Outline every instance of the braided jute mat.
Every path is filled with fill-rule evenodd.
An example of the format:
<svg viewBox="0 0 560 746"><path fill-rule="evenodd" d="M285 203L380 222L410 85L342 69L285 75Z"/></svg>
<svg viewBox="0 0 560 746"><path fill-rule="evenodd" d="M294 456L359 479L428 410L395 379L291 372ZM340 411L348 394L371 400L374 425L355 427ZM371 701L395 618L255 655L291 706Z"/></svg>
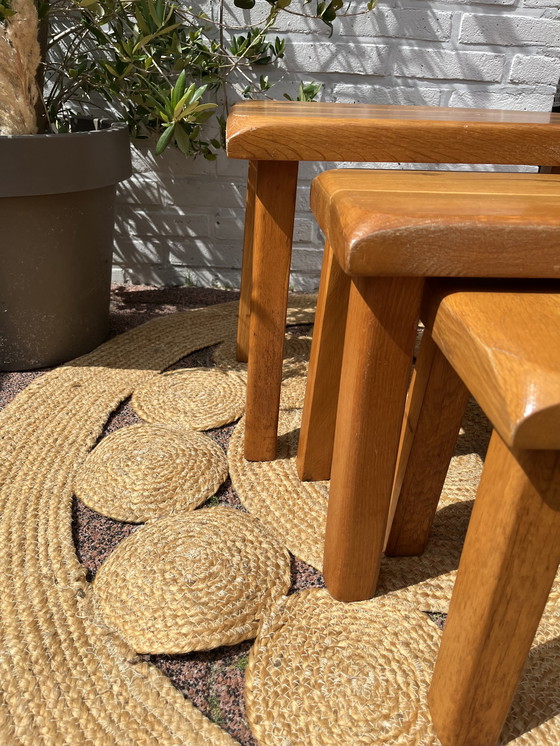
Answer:
<svg viewBox="0 0 560 746"><path fill-rule="evenodd" d="M442 631L416 606L388 595L366 602L345 605L333 600L325 590L310 589L281 600L263 623L251 651L246 672L246 704L249 723L261 746L361 744L380 746L438 746L439 742L433 730L427 705L427 694ZM500 743L553 745L559 742L560 627L558 614L549 606L545 612L530 655L526 671L515 697L512 716L508 717Z"/></svg>
<svg viewBox="0 0 560 746"><path fill-rule="evenodd" d="M132 397L132 405L138 415L147 422L182 426L188 429L205 430L234 422L244 413L246 384L236 371L225 371L214 368L192 368L172 371L157 377L135 391Z"/></svg>
<svg viewBox="0 0 560 746"><path fill-rule="evenodd" d="M118 630L138 653L186 653L196 650L206 650L255 638L260 621L268 615L273 604L287 593L291 583L289 555L283 544L267 533L257 519L232 508L212 507L180 516L171 516L149 523L120 543L101 567L93 583L95 601L110 626Z"/></svg>
<svg viewBox="0 0 560 746"><path fill-rule="evenodd" d="M75 476L99 437L111 412L137 389L179 359L196 350L228 340L235 336L237 303L228 303L162 317L117 337L91 353L36 379L0 413L0 650L0 740L1 744L93 745L158 744L165 746L234 744L232 738L193 707L159 670L138 659L135 651L97 616L85 569L77 559L72 535L71 508ZM312 319L313 299L293 297L288 315L288 323L309 323Z"/></svg>
<svg viewBox="0 0 560 746"><path fill-rule="evenodd" d="M71 502L76 476L116 406L172 363L194 350L219 343L231 350L234 336L236 304L225 304L164 317L125 334L84 357L35 380L0 415L0 744L136 745L233 744L232 738L193 707L156 667L145 663L97 611L93 591L77 558L71 530ZM247 678L248 717L260 744L305 744L396 743L408 746L432 746L423 690L440 630L423 612L446 611L460 549L458 538L466 525L480 463L467 442L463 454L455 459L429 548L424 557L385 560L379 597L364 605L366 624L356 625L354 615L361 605L338 605L323 592L309 591L282 599L264 619L251 655ZM309 528L325 506L327 485L317 485L318 496L308 496L300 483L299 498L292 504L292 461L297 440L302 362L295 357L293 377L297 395L289 398L283 422L282 457L270 465L273 476L257 473L241 459L242 421L234 433L228 461L239 493L250 512L294 554L320 566L321 523L319 519L312 542ZM534 646L524 680L531 696L517 697L508 731L515 743L546 745L560 742L560 676L558 592L556 587ZM344 736L332 714L315 696L315 688L333 704L333 693L339 698L340 723L349 727ZM310 323L311 300L289 313L290 323ZM367 692L375 699L393 692L393 704L372 707ZM287 486L268 497L268 489L276 482ZM408 643L403 639L414 621L419 622ZM398 721L405 718L411 726L399 733ZM395 708L387 722L380 716Z"/></svg>
<svg viewBox="0 0 560 746"><path fill-rule="evenodd" d="M141 423L114 432L91 451L76 477L75 494L87 506L108 517L125 522L144 522L165 515L193 510L215 493L228 476L227 460L221 447L209 437L200 433L163 425Z"/></svg>

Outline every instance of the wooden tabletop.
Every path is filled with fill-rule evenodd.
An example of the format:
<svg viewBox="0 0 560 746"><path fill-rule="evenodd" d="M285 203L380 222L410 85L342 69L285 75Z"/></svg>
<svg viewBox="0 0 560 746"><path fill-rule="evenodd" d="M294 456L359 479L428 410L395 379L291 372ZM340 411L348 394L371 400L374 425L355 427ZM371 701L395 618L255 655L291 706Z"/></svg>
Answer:
<svg viewBox="0 0 560 746"><path fill-rule="evenodd" d="M500 282L486 281L471 285L437 282L430 282L422 317L438 345L476 399L504 440L510 447L530 449L557 450L560 446L560 289L559 282Z"/></svg>
<svg viewBox="0 0 560 746"><path fill-rule="evenodd" d="M323 172L314 180L311 190L311 208L346 274L405 276L560 278L560 175L505 173L391 170L336 169Z"/></svg>
<svg viewBox="0 0 560 746"><path fill-rule="evenodd" d="M227 121L227 154L233 158L260 160L387 162L512 164L560 166L560 113L412 106L402 106L275 101L238 102L232 109Z"/></svg>

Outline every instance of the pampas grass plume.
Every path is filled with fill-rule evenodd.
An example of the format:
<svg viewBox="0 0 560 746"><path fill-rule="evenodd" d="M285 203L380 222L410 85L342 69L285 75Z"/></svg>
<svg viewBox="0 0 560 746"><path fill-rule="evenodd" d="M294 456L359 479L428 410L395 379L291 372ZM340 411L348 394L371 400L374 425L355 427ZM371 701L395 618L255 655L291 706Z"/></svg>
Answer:
<svg viewBox="0 0 560 746"><path fill-rule="evenodd" d="M13 0L11 8L16 13L0 24L0 135L32 134L37 132L35 105L39 94L35 79L36 72L40 61L40 48L38 40L38 18L34 0Z"/></svg>

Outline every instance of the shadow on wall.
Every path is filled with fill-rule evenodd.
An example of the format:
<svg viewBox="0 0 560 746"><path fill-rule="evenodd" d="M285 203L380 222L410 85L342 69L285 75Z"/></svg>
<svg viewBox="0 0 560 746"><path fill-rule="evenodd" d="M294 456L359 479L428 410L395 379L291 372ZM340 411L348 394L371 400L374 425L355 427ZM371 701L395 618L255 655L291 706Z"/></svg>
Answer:
<svg viewBox="0 0 560 746"><path fill-rule="evenodd" d="M468 3L461 7L464 13L378 7L373 14L348 19L335 30L335 43L309 43L303 33L288 38L285 69L270 71L271 83L287 75L286 63L324 83L322 100L405 105L444 105L516 109L550 109L553 92L559 77L560 21L519 15L511 8L478 12ZM144 145L134 153L135 176L119 187L115 262L118 268L114 279L161 285L239 286L244 215L246 163L228 160L222 152L216 162L189 159L170 149L156 160ZM318 172L338 166L461 170L458 164L358 164L310 163L301 165L294 240L294 272L302 283L293 287L312 291L318 284L322 239L308 210L309 182ZM482 165L464 167L470 170L529 170L524 167ZM356 34L362 39L359 46L351 43Z"/></svg>
<svg viewBox="0 0 560 746"><path fill-rule="evenodd" d="M351 102L391 103L466 106L549 111L552 92L560 75L560 21L553 18L518 15L524 10L476 12L469 3L462 6L463 16L452 12L377 8L372 14L345 21L337 30L339 44L292 43L285 58L291 61L292 48L298 61L313 73L335 73L340 77L333 87L336 100ZM374 77L361 85L352 78L356 70ZM361 44L355 47L348 36L359 32Z"/></svg>
<svg viewBox="0 0 560 746"><path fill-rule="evenodd" d="M244 177L247 167L241 163L243 178L218 178L216 164L199 159L195 161L185 158L181 153L168 150L162 159L155 159L148 145L139 145L134 151L135 174L118 188L114 264L121 269L122 279L136 283L166 285L239 286L245 191ZM217 235L221 220L226 218L231 241L220 241ZM219 280L210 268L219 268Z"/></svg>

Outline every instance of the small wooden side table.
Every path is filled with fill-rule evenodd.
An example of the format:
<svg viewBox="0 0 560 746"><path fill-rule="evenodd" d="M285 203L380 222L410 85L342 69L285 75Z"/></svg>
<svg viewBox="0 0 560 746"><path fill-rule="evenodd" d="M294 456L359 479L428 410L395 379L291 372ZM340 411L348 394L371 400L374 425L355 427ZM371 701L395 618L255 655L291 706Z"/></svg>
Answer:
<svg viewBox="0 0 560 746"><path fill-rule="evenodd" d="M238 333L238 360L248 360L245 455L248 460L270 460L275 457L286 315L298 168L299 161L440 163L560 165L560 115L543 112L530 112L447 108L287 102L244 102L233 106L227 122L227 152L229 157L249 160L249 170Z"/></svg>

